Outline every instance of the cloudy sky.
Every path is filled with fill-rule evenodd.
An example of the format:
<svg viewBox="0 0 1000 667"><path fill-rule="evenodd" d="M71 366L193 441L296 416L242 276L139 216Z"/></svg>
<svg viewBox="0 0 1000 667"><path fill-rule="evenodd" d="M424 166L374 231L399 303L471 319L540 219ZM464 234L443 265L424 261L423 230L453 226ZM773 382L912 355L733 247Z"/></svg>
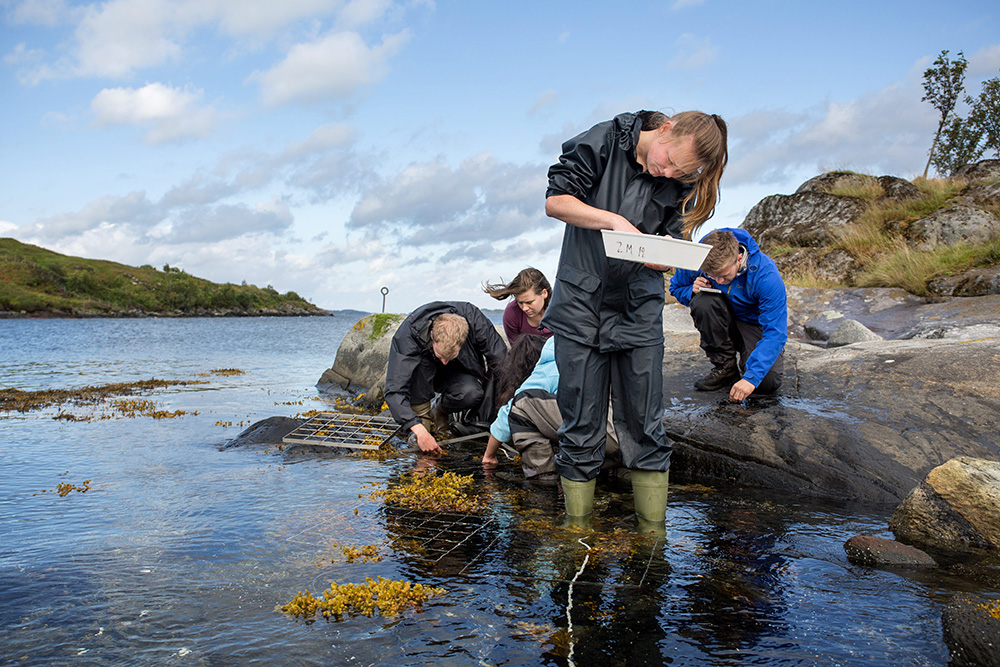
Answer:
<svg viewBox="0 0 1000 667"><path fill-rule="evenodd" d="M431 299L468 300L487 308L502 306L482 293L482 282L507 280L529 264L554 277L563 224L543 216L547 167L558 158L560 142L621 111L699 109L722 116L730 123L730 158L717 214L706 228L740 225L751 206L770 194L788 194L813 175L839 168L911 178L922 172L937 120L935 109L922 101L922 73L942 50L963 51L969 62L965 90L978 95L981 80L1000 74L1000 5L995 0L803 2L799 0L543 0L113 0L89 3L66 0L0 0L0 234L63 253L135 264L172 265L216 282L247 282L298 293L323 308L381 311L383 286L388 287L387 311L405 312Z"/></svg>

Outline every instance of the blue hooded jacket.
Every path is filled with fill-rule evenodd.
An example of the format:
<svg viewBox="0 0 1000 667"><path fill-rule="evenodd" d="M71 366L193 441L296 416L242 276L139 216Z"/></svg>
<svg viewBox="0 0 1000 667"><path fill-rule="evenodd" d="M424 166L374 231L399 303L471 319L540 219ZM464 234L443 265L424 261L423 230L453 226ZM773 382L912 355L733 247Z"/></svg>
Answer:
<svg viewBox="0 0 1000 667"><path fill-rule="evenodd" d="M554 338L549 338L542 347L540 356L531 374L515 391L515 396L528 389L541 389L555 395L557 391L559 376L554 354ZM490 427L490 432L499 442L511 442L511 434L508 420L513 401L512 399L499 409L498 415Z"/></svg>
<svg viewBox="0 0 1000 667"><path fill-rule="evenodd" d="M727 298L738 320L759 324L762 329L762 339L746 361L746 368L743 378L755 386L759 385L783 350L788 338L786 292L784 283L773 260L762 252L753 238L745 230L737 228L725 228L718 230L732 232L739 243L747 249L748 255L746 270L727 285L718 284L703 272L678 269L671 280L669 291L682 305L689 306L693 295L692 288L695 279L700 276L704 277Z"/></svg>

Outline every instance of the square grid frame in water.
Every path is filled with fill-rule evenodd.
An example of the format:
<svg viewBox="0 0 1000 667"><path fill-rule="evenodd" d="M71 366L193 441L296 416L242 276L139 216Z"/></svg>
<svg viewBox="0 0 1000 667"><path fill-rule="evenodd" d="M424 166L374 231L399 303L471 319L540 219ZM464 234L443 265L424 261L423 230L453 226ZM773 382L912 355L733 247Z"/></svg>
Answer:
<svg viewBox="0 0 1000 667"><path fill-rule="evenodd" d="M661 574L660 569L668 566L662 556L664 537L633 535L642 548L624 563L617 563L611 570L594 567L577 569L589 547L600 547L602 533L582 534L578 531L568 531L565 541L535 545L529 549L523 545L538 541L536 532L519 527L517 522L502 522L489 514L469 514L419 510L390 505L375 508L367 502L338 510L331 509L333 514L355 515L355 510L370 521L363 521L364 528L357 524L354 538L371 541L377 533L389 542L393 559L407 560L411 565L437 570L437 576L516 579L526 583L566 584L577 574L576 585L616 589L638 589L647 585L647 580ZM343 530L342 519L332 517L328 520L299 527L288 537L289 541L319 545L335 526ZM533 560L536 565L501 570L490 565L505 551L507 561ZM371 518L384 525L377 527L370 523Z"/></svg>
<svg viewBox="0 0 1000 667"><path fill-rule="evenodd" d="M324 412L310 417L307 421L282 438L282 442L287 445L310 445L377 450L401 430L395 419L376 415Z"/></svg>

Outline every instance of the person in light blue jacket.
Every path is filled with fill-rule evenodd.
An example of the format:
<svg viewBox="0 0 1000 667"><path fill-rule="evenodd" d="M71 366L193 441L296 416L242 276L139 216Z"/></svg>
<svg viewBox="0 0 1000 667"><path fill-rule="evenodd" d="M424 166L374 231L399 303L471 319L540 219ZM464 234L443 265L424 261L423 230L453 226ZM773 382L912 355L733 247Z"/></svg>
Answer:
<svg viewBox="0 0 1000 667"><path fill-rule="evenodd" d="M524 334L516 339L498 373L498 397L501 404L497 417L491 425L489 441L483 457L483 466L489 468L498 466L497 453L502 443L511 443L520 456L522 466L526 479L541 480L555 480L557 476L554 460L554 446L559 440L558 431L562 421L556 398L559 374L555 358L554 339L532 334ZM606 467L618 466L618 446L611 415L607 425Z"/></svg>
<svg viewBox="0 0 1000 667"><path fill-rule="evenodd" d="M762 252L748 232L738 228L723 228L709 233L700 242L713 246L699 271L677 270L670 281L670 293L682 304L690 307L695 326L701 335L701 345L713 367L710 374L694 383L695 389L703 391L729 390L730 401L739 402L751 395L773 393L781 386L783 372L783 350L788 338L786 292L784 283L773 260Z"/></svg>

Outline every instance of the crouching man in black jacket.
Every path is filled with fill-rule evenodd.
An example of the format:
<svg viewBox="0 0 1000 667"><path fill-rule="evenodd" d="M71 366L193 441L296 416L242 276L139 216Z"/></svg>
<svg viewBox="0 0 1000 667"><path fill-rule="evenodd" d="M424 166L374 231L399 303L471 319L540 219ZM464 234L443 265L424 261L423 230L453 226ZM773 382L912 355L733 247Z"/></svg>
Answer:
<svg viewBox="0 0 1000 667"><path fill-rule="evenodd" d="M399 327L391 342L385 386L385 399L394 418L405 430L409 430L423 452L441 451L430 430L432 426L448 426L448 414L470 410L474 420L485 422L486 428L497 413L488 389L495 371L507 352L506 345L494 326L474 304L463 302L432 302L413 311ZM435 395L441 395L437 405L431 406Z"/></svg>

